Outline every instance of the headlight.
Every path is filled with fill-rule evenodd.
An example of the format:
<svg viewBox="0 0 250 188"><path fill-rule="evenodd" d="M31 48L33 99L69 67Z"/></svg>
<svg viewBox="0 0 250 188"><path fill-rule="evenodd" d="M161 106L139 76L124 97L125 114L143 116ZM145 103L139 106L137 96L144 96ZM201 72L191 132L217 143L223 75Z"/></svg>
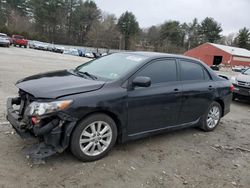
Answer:
<svg viewBox="0 0 250 188"><path fill-rule="evenodd" d="M48 114L62 110L63 110L69 107L72 102L72 100L65 100L63 101L57 101L44 103L42 102L32 102L29 106L29 115L32 116L40 116Z"/></svg>
<svg viewBox="0 0 250 188"><path fill-rule="evenodd" d="M231 77L231 81L233 84L237 84L237 82L236 77Z"/></svg>

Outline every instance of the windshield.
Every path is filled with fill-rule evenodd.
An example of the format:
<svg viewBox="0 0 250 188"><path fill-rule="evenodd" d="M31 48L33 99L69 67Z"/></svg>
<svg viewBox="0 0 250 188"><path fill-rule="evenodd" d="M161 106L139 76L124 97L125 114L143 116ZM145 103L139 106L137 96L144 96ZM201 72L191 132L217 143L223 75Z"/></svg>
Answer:
<svg viewBox="0 0 250 188"><path fill-rule="evenodd" d="M5 35L0 34L0 37L3 38L9 38Z"/></svg>
<svg viewBox="0 0 250 188"><path fill-rule="evenodd" d="M250 68L246 70L242 73L245 75L250 75Z"/></svg>
<svg viewBox="0 0 250 188"><path fill-rule="evenodd" d="M86 72L95 76L103 78L109 80L116 80L120 78L144 61L146 57L138 55L122 53L115 53L117 54L113 54L97 59L84 64L77 68L76 70L83 73Z"/></svg>
<svg viewBox="0 0 250 188"><path fill-rule="evenodd" d="M15 39L24 39L24 37L22 36L14 36Z"/></svg>

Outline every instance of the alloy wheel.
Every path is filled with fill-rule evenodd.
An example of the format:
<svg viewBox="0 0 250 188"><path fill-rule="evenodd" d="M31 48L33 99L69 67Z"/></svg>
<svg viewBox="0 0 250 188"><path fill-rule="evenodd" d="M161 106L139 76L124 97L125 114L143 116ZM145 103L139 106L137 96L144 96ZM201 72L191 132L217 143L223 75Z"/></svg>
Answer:
<svg viewBox="0 0 250 188"><path fill-rule="evenodd" d="M89 156L96 156L104 152L109 146L111 142L112 138L112 130L109 124L103 121L97 121L88 125L83 131L80 137L79 143L80 145L80 147L83 153Z"/></svg>
<svg viewBox="0 0 250 188"><path fill-rule="evenodd" d="M212 129L217 126L218 123L220 118L220 110L218 106L213 106L209 111L207 118L207 126L211 129Z"/></svg>

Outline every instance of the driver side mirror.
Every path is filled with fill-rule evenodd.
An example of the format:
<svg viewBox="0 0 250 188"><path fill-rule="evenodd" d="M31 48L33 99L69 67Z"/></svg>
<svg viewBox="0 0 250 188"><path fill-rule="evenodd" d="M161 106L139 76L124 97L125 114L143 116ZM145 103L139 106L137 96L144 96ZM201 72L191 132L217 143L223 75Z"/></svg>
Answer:
<svg viewBox="0 0 250 188"><path fill-rule="evenodd" d="M135 86L140 87L149 87L151 84L151 79L148 77L139 76L135 78L132 82L133 87L137 87Z"/></svg>

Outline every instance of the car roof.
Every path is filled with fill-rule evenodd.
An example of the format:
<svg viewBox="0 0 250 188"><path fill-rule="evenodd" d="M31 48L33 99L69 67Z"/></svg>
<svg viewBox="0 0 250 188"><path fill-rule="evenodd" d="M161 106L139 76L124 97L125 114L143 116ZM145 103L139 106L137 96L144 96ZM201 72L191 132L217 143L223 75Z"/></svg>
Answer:
<svg viewBox="0 0 250 188"><path fill-rule="evenodd" d="M0 33L1 36L6 36L8 35L4 33Z"/></svg>
<svg viewBox="0 0 250 188"><path fill-rule="evenodd" d="M24 37L21 35L11 35L14 37Z"/></svg>
<svg viewBox="0 0 250 188"><path fill-rule="evenodd" d="M135 52L130 51L132 52L121 52L121 54L129 54L133 55L144 56L145 58L144 62L147 62L155 59L162 58L178 58L182 59L182 58L186 60L190 60L201 63L207 70L209 72L213 79L219 79L218 75L206 64L203 62L197 59L182 55L174 54L163 53L155 52L136 51L133 51Z"/></svg>
<svg viewBox="0 0 250 188"><path fill-rule="evenodd" d="M164 57L168 58L172 57L173 58L183 58L192 60L199 61L198 59L188 57L183 55L177 54L162 53L158 52L154 52L138 51L132 51L134 52L130 51L132 52L120 52L123 53L134 55L144 56L145 58L149 59L164 58Z"/></svg>

